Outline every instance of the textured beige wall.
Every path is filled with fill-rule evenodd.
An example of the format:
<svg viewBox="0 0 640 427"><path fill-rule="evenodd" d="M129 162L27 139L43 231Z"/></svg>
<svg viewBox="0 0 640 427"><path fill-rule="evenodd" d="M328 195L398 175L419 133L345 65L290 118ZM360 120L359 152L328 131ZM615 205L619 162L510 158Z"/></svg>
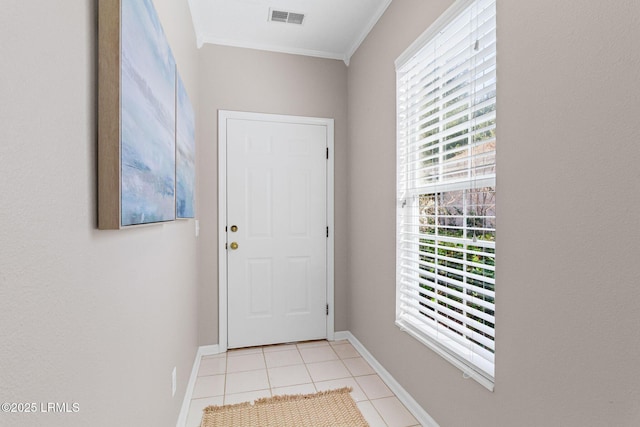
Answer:
<svg viewBox="0 0 640 427"><path fill-rule="evenodd" d="M335 318L336 330L346 330L346 295L347 291L346 272L346 184L347 166L346 153L347 69L344 63L340 61L212 45L205 45L200 51L200 109L202 118L200 122L199 181L200 198L199 213L201 232L199 240L199 280L200 284L199 341L201 345L218 343L218 322L217 179L217 113L219 109L305 116L335 118L335 293L336 297Z"/></svg>
<svg viewBox="0 0 640 427"><path fill-rule="evenodd" d="M197 345L197 313L196 242L192 220L120 231L98 231L96 210L97 76L97 1L73 0L3 0L0 21L0 118L2 139L0 150L0 402L79 402L79 414L0 414L1 426L175 426ZM191 99L197 107L197 51L186 1L154 0ZM177 365L178 393L171 398L171 371Z"/></svg>
<svg viewBox="0 0 640 427"><path fill-rule="evenodd" d="M349 280L348 325L351 331L442 426L640 426L640 282L636 267L640 254L638 216L640 205L640 151L638 121L640 110L640 3L631 0L612 3L544 0L532 2L498 1L498 162L497 321L496 388L493 394L471 380L462 379L462 373L394 326L395 85L393 60L453 1L395 0L351 61L348 73L349 102L348 203Z"/></svg>

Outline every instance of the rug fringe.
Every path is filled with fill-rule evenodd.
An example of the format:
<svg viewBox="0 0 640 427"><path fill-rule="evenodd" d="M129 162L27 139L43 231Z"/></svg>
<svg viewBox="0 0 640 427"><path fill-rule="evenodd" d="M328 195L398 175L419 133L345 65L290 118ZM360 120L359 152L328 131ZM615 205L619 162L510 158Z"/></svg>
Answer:
<svg viewBox="0 0 640 427"><path fill-rule="evenodd" d="M212 405L208 406L203 409L203 413L215 413L224 411L232 409L242 409L253 406L251 402L244 402L240 403L227 405Z"/></svg>
<svg viewBox="0 0 640 427"><path fill-rule="evenodd" d="M342 387L344 388L323 391L315 393L309 394L283 395L278 395L271 397L260 398L255 401L255 405L270 404L268 403L294 401L318 397L330 394L350 393L352 391L352 387Z"/></svg>
<svg viewBox="0 0 640 427"><path fill-rule="evenodd" d="M349 393L353 390L352 387L345 387L338 389L328 390L310 394L282 395L257 399L254 403L246 402L228 405L212 405L203 409L203 413L216 413L225 410L242 409L256 405L263 405L278 402L285 402L302 400L326 395L336 393L336 394L345 393Z"/></svg>

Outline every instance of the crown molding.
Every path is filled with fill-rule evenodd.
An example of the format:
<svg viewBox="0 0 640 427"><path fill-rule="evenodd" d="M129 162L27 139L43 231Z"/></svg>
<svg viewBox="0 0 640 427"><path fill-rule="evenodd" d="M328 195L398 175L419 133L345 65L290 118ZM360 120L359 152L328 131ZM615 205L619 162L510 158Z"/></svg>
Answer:
<svg viewBox="0 0 640 427"><path fill-rule="evenodd" d="M360 33L351 46L347 51L345 55L345 62L348 66L351 57L357 50L364 41L374 27L385 12L390 4L391 4L392 0L386 0L378 9L362 32Z"/></svg>

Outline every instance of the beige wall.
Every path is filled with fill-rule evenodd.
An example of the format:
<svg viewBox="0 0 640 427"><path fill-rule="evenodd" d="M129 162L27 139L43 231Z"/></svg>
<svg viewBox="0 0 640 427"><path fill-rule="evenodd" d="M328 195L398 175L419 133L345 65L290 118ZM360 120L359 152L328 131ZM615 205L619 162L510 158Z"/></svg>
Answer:
<svg viewBox="0 0 640 427"><path fill-rule="evenodd" d="M0 144L0 365L0 402L79 402L79 414L0 414L0 426L175 426L195 354L197 342L197 315L196 242L192 220L120 231L100 231L96 230L97 56L97 0L10 0L2 2L0 21L0 117L2 140ZM154 0L192 102L197 106L197 51L186 1ZM178 393L171 398L171 371L176 365L178 376Z"/></svg>
<svg viewBox="0 0 640 427"><path fill-rule="evenodd" d="M201 345L218 343L218 317L217 220L217 118L218 110L231 110L333 118L335 122L335 216L336 220L335 241L335 322L336 330L346 330L346 296L347 292L346 269L346 227L347 123L346 119L347 105L347 67L340 61L212 45L205 45L200 51L200 105L201 117L199 129L201 136L199 150L199 214L201 232L199 240L200 302L200 316L199 340Z"/></svg>
<svg viewBox="0 0 640 427"><path fill-rule="evenodd" d="M498 1L498 199L496 388L492 394L394 326L395 262L394 258L395 94L393 61L452 1L395 0L352 59L348 74L349 95L348 206L349 277L348 326L351 331L442 426L635 426L640 424L640 289L637 269L640 235L637 212L640 208L640 133L637 126L640 109L640 4L634 0L624 0L617 3L543 0L532 2Z"/></svg>

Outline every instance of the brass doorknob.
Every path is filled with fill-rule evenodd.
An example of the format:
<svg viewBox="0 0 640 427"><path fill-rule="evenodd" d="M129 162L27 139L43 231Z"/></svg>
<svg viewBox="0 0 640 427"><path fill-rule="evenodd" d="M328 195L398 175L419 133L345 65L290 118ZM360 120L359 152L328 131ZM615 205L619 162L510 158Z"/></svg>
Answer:
<svg viewBox="0 0 640 427"><path fill-rule="evenodd" d="M239 246L237 242L233 242L230 244L230 248L233 250L237 250Z"/></svg>
<svg viewBox="0 0 640 427"><path fill-rule="evenodd" d="M236 225L232 225L231 228L231 232L237 232L238 228Z"/></svg>

